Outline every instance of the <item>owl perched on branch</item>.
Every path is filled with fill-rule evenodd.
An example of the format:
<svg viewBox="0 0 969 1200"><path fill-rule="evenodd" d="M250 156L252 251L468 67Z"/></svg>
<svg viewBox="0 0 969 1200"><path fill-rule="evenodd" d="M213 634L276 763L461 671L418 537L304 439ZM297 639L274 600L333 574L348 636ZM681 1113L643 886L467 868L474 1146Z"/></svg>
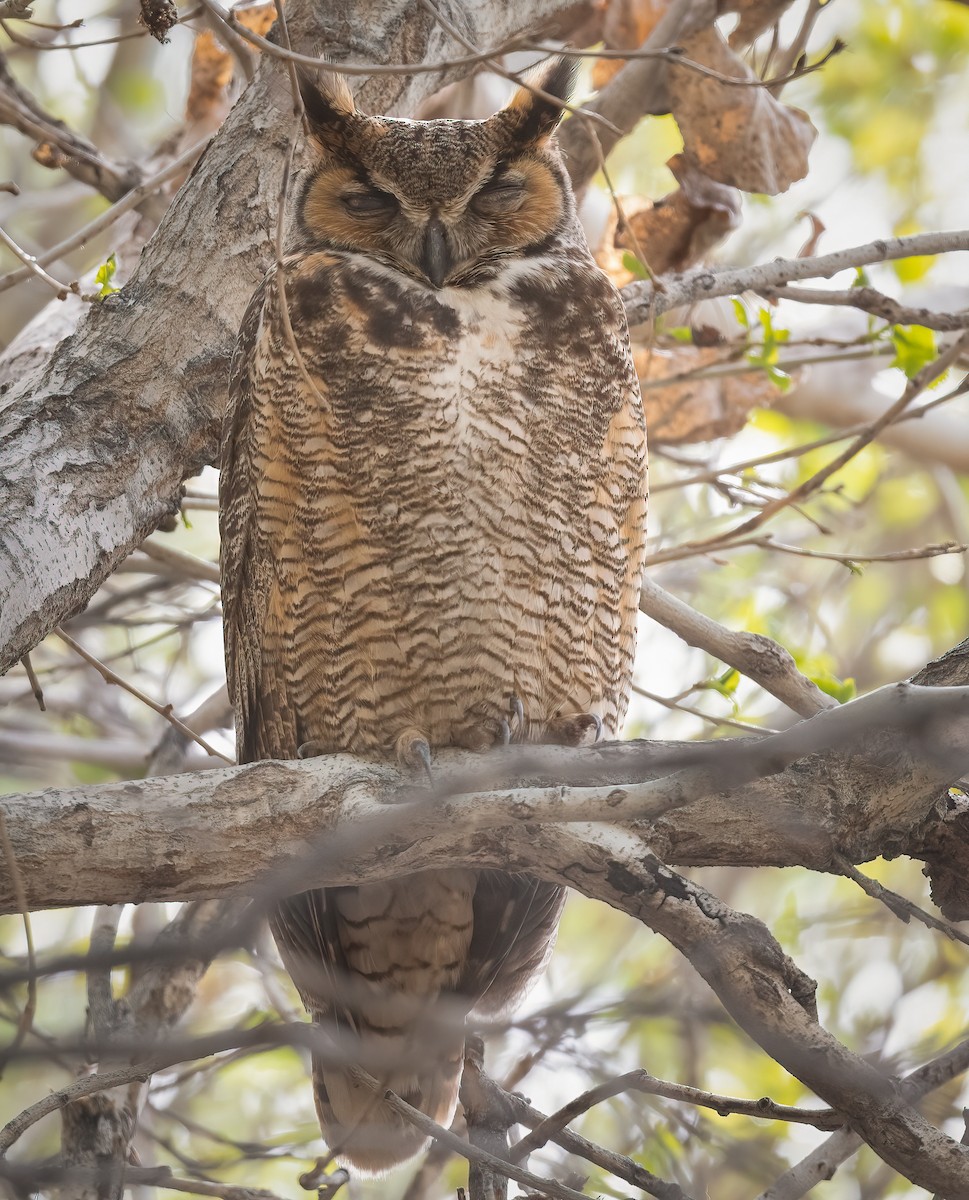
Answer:
<svg viewBox="0 0 969 1200"><path fill-rule="evenodd" d="M300 82L316 162L299 196L289 250L256 291L243 321L233 365L222 455L222 561L226 651L241 762L335 751L387 754L418 770L437 746L483 749L510 740L578 744L617 734L627 707L644 550L646 449L642 406L619 295L589 254L553 135L571 79L570 65L553 59L499 112L485 121L406 121L362 115L338 76ZM563 902L563 889L525 876L455 867L370 884L304 892L280 903L272 922L277 944L311 1015L327 1032L334 1051L314 1061L314 1090L323 1131L332 1149L362 1170L383 1171L420 1151L427 1137L389 1110L359 1077L355 1063L445 1127L454 1115L462 1066L465 1016L507 1014L546 965Z"/></svg>

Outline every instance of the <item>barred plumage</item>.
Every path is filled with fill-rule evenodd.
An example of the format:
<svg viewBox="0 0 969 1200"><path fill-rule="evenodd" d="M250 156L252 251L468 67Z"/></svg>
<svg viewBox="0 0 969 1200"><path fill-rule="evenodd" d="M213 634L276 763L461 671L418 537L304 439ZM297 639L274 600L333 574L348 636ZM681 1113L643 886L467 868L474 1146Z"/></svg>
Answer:
<svg viewBox="0 0 969 1200"><path fill-rule="evenodd" d="M485 122L406 122L360 116L331 81L320 89L304 80L302 92L321 161L302 192L292 249L255 294L243 322L233 369L223 449L223 589L229 681L237 718L240 761L294 757L300 747L394 754L414 763L425 745L486 748L511 734L523 740L576 740L591 731L618 732L628 703L645 532L645 438L641 404L619 295L590 257L552 136L558 109L524 89L507 109ZM465 1013L507 1011L546 964L561 907L562 889L519 876L455 868L372 885L305 893L282 904L273 922L277 941L309 1010L363 1062L383 1066L382 1081L446 1126L457 1102ZM324 1134L362 1169L382 1170L418 1151L426 1140L373 1101L346 1070L314 1064L314 1080ZM537 86L563 96L569 71L553 62ZM434 1023L424 1011L440 1000Z"/></svg>

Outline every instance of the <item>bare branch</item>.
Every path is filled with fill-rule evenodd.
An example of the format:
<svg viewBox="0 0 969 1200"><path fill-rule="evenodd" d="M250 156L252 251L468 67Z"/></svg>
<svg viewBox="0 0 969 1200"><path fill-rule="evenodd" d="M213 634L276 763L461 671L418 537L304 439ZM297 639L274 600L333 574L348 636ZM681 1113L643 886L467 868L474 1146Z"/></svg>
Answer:
<svg viewBox="0 0 969 1200"><path fill-rule="evenodd" d="M802 864L828 869L837 850L860 862L926 819L943 787L958 779L969 763L969 689L897 685L826 713L777 735L710 743L615 743L583 752L527 746L484 757L445 751L435 767L439 793L412 792L388 806L401 778L390 766L341 754L298 762L268 762L203 773L2 798L11 839L33 908L60 905L205 898L244 886L263 874L278 894L324 884L360 883L442 864L495 865L560 879L570 866L546 857L559 823L637 821L652 813L654 846L669 862ZM0 879L0 913L17 910L8 882ZM571 779L548 787L514 787L515 779ZM832 745L852 749L850 758L830 758ZM832 801L831 771L837 773L839 800ZM588 831L590 854L598 836ZM79 838L89 849L79 857ZM589 895L593 884L576 884Z"/></svg>
<svg viewBox="0 0 969 1200"><path fill-rule="evenodd" d="M669 111L666 84L669 58L654 56L659 52L666 52L680 40L698 29L712 24L717 15L717 6L710 0L677 0L668 9L641 47L640 57L627 55L631 60L582 110L603 117L609 123L606 127L581 119L568 121L561 129L559 139L574 188L579 191L586 185L621 138L632 130L646 113Z"/></svg>
<svg viewBox="0 0 969 1200"><path fill-rule="evenodd" d="M98 671L106 682L119 686L157 713L162 716L182 734L202 747L210 755L221 759L225 762L232 762L229 758L210 745L177 717L173 713L171 705L161 705L136 687L125 680L105 664L89 652L63 629L58 628L55 633L63 641L77 654Z"/></svg>
<svg viewBox="0 0 969 1200"><path fill-rule="evenodd" d="M24 1040L31 1029L36 1011L37 993L35 966L36 960L31 921L23 879L7 829L4 815L0 809L0 851L8 873L17 909L22 917L26 950L30 976L27 981L27 998L18 1022L16 1033L8 1051L15 1051Z"/></svg>
<svg viewBox="0 0 969 1200"><path fill-rule="evenodd" d="M853 1155L865 1143L857 1133L849 1129L842 1129L834 1134L787 1172L757 1198L757 1200L799 1200L819 1183L830 1179L839 1165ZM907 1098L914 1102L969 1069L969 1039L950 1051L911 1073L901 1083L901 1089Z"/></svg>
<svg viewBox="0 0 969 1200"><path fill-rule="evenodd" d="M779 1104L765 1097L755 1100L743 1100L735 1097L719 1096L695 1088L658 1079L643 1070L635 1070L609 1080L581 1094L533 1128L532 1132L510 1149L511 1161L519 1161L544 1145L575 1119L593 1107L628 1090L661 1096L712 1109L722 1116L737 1114L770 1120L778 1120L809 1125L823 1129L838 1129L846 1122L844 1118L830 1109L796 1108Z"/></svg>
<svg viewBox="0 0 969 1200"><path fill-rule="evenodd" d="M945 332L958 331L969 327L969 311L950 313L938 313L923 307L916 308L902 304L871 287L863 287L840 290L828 290L779 286L756 289L765 299L785 299L803 303L842 307L853 307L895 324L914 324Z"/></svg>
<svg viewBox="0 0 969 1200"><path fill-rule="evenodd" d="M702 649L749 677L803 718L837 706L837 701L823 693L815 684L800 673L788 651L767 636L729 630L670 594L647 576L644 580L639 605L643 612L674 632L688 644Z"/></svg>
<svg viewBox="0 0 969 1200"><path fill-rule="evenodd" d="M45 166L62 167L73 177L93 187L111 201L116 201L141 181L141 172L135 163L116 163L111 161L93 144L72 130L63 122L46 113L9 72L4 58L0 55L0 123L13 126L34 140L38 145L35 157Z"/></svg>
<svg viewBox="0 0 969 1200"><path fill-rule="evenodd" d="M820 256L775 261L747 268L703 268L662 278L662 289L646 281L632 283L622 290L630 325L644 322L674 308L719 296L738 295L748 290L760 292L767 288L783 286L793 281L832 276L843 270L911 257L969 250L969 231L963 230L884 239Z"/></svg>

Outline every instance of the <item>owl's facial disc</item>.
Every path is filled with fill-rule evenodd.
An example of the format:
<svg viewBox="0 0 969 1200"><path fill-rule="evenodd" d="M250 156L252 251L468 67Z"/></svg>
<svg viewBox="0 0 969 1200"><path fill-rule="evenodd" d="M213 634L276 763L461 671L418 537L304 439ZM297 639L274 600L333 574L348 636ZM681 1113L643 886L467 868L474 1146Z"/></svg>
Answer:
<svg viewBox="0 0 969 1200"><path fill-rule="evenodd" d="M473 157L459 135L465 132L457 122L427 123L421 130L425 144L430 124L452 126L433 133L448 134L447 144L431 157L437 164L425 174L415 171L393 173L387 141L399 142L400 157L407 163L411 131L395 127L381 140L380 153L360 162L325 161L310 181L302 198L302 228L313 242L369 256L436 289L473 283L485 269L547 239L565 211L566 192L553 158L540 150L518 151L512 160L501 156L502 147L483 146ZM467 131L476 135L482 132L479 125Z"/></svg>
<svg viewBox="0 0 969 1200"><path fill-rule="evenodd" d="M495 269L495 263L546 242L555 232L570 205L568 185L558 159L547 144L561 113L551 97L567 95L572 67L552 59L534 81L540 92L524 87L505 109L485 121L407 121L363 116L354 109L352 97L329 80L320 90L304 78L301 88L311 133L323 156L304 193L300 212L302 231L309 241L367 256L434 288L470 285Z"/></svg>

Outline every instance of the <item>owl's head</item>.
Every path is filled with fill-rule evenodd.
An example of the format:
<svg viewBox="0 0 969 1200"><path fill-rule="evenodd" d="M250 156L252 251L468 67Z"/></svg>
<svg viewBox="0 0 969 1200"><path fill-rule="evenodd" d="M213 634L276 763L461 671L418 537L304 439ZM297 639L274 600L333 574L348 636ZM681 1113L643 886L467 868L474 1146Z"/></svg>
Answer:
<svg viewBox="0 0 969 1200"><path fill-rule="evenodd" d="M300 84L308 126L320 156L303 192L298 213L302 242L362 253L435 288L470 284L499 261L543 246L573 217L574 207L568 182L551 140L572 82L573 64L553 58L535 72L504 109L484 121L435 120L414 121L368 116L356 111L350 91L339 76L329 74L316 81L302 74Z"/></svg>

